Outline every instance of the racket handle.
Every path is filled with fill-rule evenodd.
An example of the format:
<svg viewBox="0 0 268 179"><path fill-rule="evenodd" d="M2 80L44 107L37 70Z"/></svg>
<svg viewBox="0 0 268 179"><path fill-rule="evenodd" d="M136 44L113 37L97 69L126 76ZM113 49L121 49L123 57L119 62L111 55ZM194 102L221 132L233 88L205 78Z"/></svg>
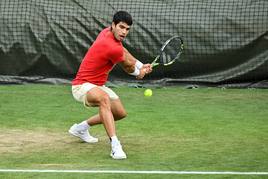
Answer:
<svg viewBox="0 0 268 179"><path fill-rule="evenodd" d="M158 55L151 64L152 66L152 68L159 65L159 63L157 63L158 58L159 60L160 55Z"/></svg>
<svg viewBox="0 0 268 179"><path fill-rule="evenodd" d="M151 63L152 68L153 68L159 65L159 63Z"/></svg>

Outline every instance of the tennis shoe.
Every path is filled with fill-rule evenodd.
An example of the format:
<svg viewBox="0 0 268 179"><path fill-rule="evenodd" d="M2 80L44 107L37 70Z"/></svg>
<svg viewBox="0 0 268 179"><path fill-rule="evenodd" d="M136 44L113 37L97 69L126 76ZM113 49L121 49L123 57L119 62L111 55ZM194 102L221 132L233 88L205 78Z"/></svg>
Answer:
<svg viewBox="0 0 268 179"><path fill-rule="evenodd" d="M90 143L94 143L98 142L98 138L96 138L90 135L88 130L78 130L77 128L77 124L75 124L69 129L69 133L74 136L79 138L85 142Z"/></svg>
<svg viewBox="0 0 268 179"><path fill-rule="evenodd" d="M112 146L111 154L110 154L113 159L126 159L127 157L124 151L123 150L121 145L119 141L118 143L117 143L113 145Z"/></svg>

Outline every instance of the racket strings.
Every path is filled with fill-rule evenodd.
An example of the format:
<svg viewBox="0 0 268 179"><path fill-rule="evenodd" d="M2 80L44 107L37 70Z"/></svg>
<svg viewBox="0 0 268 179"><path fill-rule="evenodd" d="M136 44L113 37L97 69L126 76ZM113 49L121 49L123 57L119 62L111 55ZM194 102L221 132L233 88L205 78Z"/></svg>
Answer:
<svg viewBox="0 0 268 179"><path fill-rule="evenodd" d="M162 54L161 52L160 58L161 64L162 62L165 66L165 64L169 64L176 60L178 57L179 59L180 54L182 50L182 43L180 39L179 38L175 38L173 39L167 43L165 47L162 50Z"/></svg>

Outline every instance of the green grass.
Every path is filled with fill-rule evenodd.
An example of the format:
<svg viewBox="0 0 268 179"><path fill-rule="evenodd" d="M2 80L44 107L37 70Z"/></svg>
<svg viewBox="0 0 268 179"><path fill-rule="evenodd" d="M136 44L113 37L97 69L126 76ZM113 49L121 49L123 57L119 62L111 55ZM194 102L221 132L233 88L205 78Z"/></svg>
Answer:
<svg viewBox="0 0 268 179"><path fill-rule="evenodd" d="M100 142L94 145L82 143L78 140L68 135L67 131L73 123L82 121L97 112L97 108L86 109L74 100L71 95L70 86L44 85L6 85L0 87L0 168L27 169L60 169L119 170L151 170L186 171L238 171L253 172L257 171L268 172L268 90L258 89L251 90L247 89L223 89L214 88L186 89L179 87L173 87L153 89L153 96L149 98L143 96L144 89L126 88L115 88L114 90L120 97L128 112L128 117L116 123L117 133L128 156L128 160L114 161L109 157L110 145L102 125L91 128L94 135L100 138ZM0 173L0 178L70 178L77 177L108 178L112 177L123 178L176 178L176 175L160 175L100 174L54 174ZM231 176L201 176L209 178L227 178ZM183 175L185 179L199 176ZM235 176L241 178L247 178L244 176ZM258 176L251 176L252 179Z"/></svg>

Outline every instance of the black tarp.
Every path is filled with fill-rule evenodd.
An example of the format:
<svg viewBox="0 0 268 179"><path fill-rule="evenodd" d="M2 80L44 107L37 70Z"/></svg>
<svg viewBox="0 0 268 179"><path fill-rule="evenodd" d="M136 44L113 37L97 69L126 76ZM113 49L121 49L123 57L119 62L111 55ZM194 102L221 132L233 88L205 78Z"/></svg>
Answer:
<svg viewBox="0 0 268 179"><path fill-rule="evenodd" d="M157 81L207 83L218 84L252 82L264 81L268 79L268 0L209 0L205 1L197 0L150 0L146 1L136 0L101 1L97 0L64 0L60 1L44 0L0 0L0 82L7 77L4 83L13 77L19 79L31 79L36 77L46 78L50 77L70 79L74 77L84 55L100 31L111 23L112 15L118 10L128 10L134 18L134 24L129 35L124 43L125 47L144 63L149 62L156 56L161 45L165 40L173 35L179 35L184 39L185 47L182 60L169 67L164 68L158 67L150 76L146 77L146 81L159 80ZM111 72L111 78L124 81L133 80L132 76L125 75L121 69L117 67Z"/></svg>

